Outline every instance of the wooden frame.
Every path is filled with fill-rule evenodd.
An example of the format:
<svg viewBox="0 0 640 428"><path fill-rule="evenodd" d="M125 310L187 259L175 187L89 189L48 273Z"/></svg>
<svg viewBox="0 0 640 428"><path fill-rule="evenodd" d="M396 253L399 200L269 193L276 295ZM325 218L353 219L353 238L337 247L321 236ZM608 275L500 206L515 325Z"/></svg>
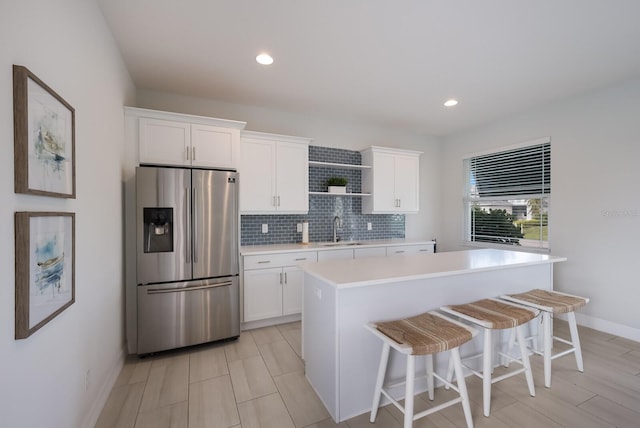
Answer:
<svg viewBox="0 0 640 428"><path fill-rule="evenodd" d="M15 192L64 198L76 198L75 174L75 112L72 106L26 68L18 65L13 65L14 116L14 164Z"/></svg>
<svg viewBox="0 0 640 428"><path fill-rule="evenodd" d="M15 339L25 339L61 313L75 301L75 214L63 212L15 212L15 292L16 296L15 309Z"/></svg>

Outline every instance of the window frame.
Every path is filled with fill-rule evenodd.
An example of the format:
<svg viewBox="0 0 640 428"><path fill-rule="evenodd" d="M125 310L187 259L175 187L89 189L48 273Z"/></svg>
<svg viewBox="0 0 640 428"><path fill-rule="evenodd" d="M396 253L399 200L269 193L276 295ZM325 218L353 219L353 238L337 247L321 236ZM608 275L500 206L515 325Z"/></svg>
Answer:
<svg viewBox="0 0 640 428"><path fill-rule="evenodd" d="M551 192L540 195L525 194L501 197L487 197L479 199L470 197L469 181L468 178L470 174L470 160L475 157L496 154L540 145L549 144L549 150L551 150L551 137L543 137L536 139L527 141L511 145L498 147L464 155L462 158L462 180L463 184L462 195L462 237L461 235L462 246L478 248L490 248L547 254L551 253L551 229L550 225L551 199ZM539 242L546 242L546 247L540 247L518 246L514 245L471 240L471 212L470 203L475 200L480 201L500 200L504 201L509 199L514 200L523 199L523 195L528 199L533 199L537 196L540 196L547 201L546 209L547 221L547 240Z"/></svg>

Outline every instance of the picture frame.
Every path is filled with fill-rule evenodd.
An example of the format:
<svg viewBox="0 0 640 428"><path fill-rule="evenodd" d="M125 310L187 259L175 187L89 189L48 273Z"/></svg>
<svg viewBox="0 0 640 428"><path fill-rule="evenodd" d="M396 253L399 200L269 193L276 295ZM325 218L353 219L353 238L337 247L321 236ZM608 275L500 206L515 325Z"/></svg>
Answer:
<svg viewBox="0 0 640 428"><path fill-rule="evenodd" d="M15 339L25 339L41 328L75 302L75 214L64 212L15 212Z"/></svg>
<svg viewBox="0 0 640 428"><path fill-rule="evenodd" d="M75 110L71 105L24 66L13 65L14 125L14 171L15 193L19 193L75 199L76 195L75 164Z"/></svg>

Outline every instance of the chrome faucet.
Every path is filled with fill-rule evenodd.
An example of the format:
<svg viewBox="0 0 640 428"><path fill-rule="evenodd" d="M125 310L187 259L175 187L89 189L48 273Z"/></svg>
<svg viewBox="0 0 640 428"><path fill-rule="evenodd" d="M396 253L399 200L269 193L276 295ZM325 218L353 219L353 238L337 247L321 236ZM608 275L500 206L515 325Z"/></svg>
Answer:
<svg viewBox="0 0 640 428"><path fill-rule="evenodd" d="M339 240L338 236L337 235L337 229L342 227L342 221L340 217L339 216L335 216L333 222L333 242L338 242Z"/></svg>

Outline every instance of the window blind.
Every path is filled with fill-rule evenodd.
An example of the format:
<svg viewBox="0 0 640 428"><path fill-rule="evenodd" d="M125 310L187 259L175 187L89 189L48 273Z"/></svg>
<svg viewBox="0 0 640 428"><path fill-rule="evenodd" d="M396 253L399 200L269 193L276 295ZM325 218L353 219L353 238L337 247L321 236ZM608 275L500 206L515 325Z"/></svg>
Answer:
<svg viewBox="0 0 640 428"><path fill-rule="evenodd" d="M551 148L549 139L545 139L543 143L538 143L476 156L465 159L465 195L466 241L483 242L501 245L515 245L548 249L548 211L551 188Z"/></svg>

